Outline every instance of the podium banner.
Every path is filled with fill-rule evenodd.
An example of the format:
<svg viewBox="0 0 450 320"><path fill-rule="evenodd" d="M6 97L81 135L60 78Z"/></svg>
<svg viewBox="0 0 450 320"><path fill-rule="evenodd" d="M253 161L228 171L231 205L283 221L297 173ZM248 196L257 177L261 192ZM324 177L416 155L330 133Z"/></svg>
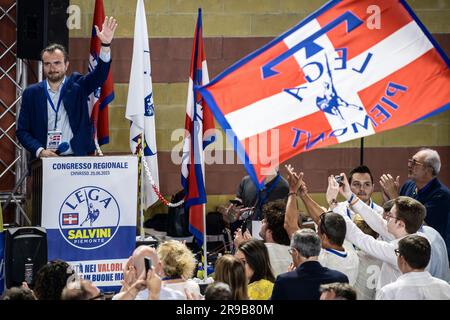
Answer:
<svg viewBox="0 0 450 320"><path fill-rule="evenodd" d="M137 156L113 156L111 157L70 157L44 158L42 164L43 181L42 188L42 226L46 228L48 241L48 260L61 259L66 261L72 265L77 273L85 279L91 280L99 287L104 290L118 290L123 276L122 267L135 248L136 230L137 195Z"/></svg>

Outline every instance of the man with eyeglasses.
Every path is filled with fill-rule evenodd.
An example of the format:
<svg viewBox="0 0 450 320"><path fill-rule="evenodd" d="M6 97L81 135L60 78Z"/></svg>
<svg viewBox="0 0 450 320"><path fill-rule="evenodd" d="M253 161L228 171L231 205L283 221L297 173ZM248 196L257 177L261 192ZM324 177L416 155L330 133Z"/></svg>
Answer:
<svg viewBox="0 0 450 320"><path fill-rule="evenodd" d="M433 228L429 226L423 225L419 228L419 232L423 232L426 237L430 243L431 247L431 256L434 257L430 260L430 264L429 271L432 276L436 277L445 281L450 281L450 276L449 263L447 257L447 247L444 240L438 232ZM390 212L394 204L394 200L389 200L383 204L384 213L383 216L384 220L387 220L391 216ZM386 241L389 241L394 239L392 235L392 237L383 239ZM387 237L390 235L389 233L384 235Z"/></svg>
<svg viewBox="0 0 450 320"><path fill-rule="evenodd" d="M292 237L290 252L294 263L297 267L295 270L279 275L276 280L273 288L271 300L319 300L321 294L319 289L322 284L332 283L336 282L343 283L348 283L348 279L346 275L338 271L330 269L321 265L318 259L319 254L321 250L321 241L318 235L312 229L302 229L295 232Z"/></svg>
<svg viewBox="0 0 450 320"><path fill-rule="evenodd" d="M386 196L394 200L398 195L408 196L417 200L425 206L427 211L425 222L438 231L446 242L447 246L447 256L450 261L450 226L449 222L450 210L450 190L436 177L440 174L441 162L439 154L434 150L426 148L417 152L412 158L408 160L408 176L409 180L399 189L399 176L395 179L389 174L382 174L380 183Z"/></svg>
<svg viewBox="0 0 450 320"><path fill-rule="evenodd" d="M341 193L353 208L353 210L362 216L373 230L377 232L385 239L390 239L389 241L379 240L363 233L348 217L344 216L346 221L347 229L346 239L362 250L379 260L383 261L379 278L377 284L377 292L384 286L395 281L402 274L396 263L397 259L394 251L397 247L400 240L405 237L412 234L417 234L426 238L428 237L419 230L423 223L424 218L426 214L426 209L421 203L411 197L399 196L394 200L394 204L390 212L386 214L386 220L379 216L372 213L370 208L356 197L351 191L347 180L344 173L343 185L339 186L335 180L331 179L328 192ZM437 260L438 256L432 256L430 260ZM427 272L430 268L431 262L426 266ZM446 261L434 261L431 263L442 263Z"/></svg>
<svg viewBox="0 0 450 320"><path fill-rule="evenodd" d="M381 288L378 292L376 298L378 300L450 300L450 286L446 281L433 277L425 269L429 262L431 255L431 246L429 242L426 238L416 235L409 235L398 242L398 249L394 249L397 256L397 264L402 274L396 281Z"/></svg>

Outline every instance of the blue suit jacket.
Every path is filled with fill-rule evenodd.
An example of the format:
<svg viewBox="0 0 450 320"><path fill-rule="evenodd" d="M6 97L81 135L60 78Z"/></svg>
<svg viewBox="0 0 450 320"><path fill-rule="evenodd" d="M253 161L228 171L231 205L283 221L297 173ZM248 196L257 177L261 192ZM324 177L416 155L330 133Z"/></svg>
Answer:
<svg viewBox="0 0 450 320"><path fill-rule="evenodd" d="M412 179L405 182L400 191L400 195L412 197L422 203L426 208L426 213L425 222L430 226L440 233L442 237L446 242L449 261L450 261L450 190L436 178L433 178L429 183L416 193L416 184Z"/></svg>
<svg viewBox="0 0 450 320"><path fill-rule="evenodd" d="M70 142L73 151L76 156L83 156L94 152L95 148L93 137L93 128L90 120L87 102L88 96L106 80L108 75L111 62L106 63L99 59L97 66L92 72L85 75L74 73L66 78L65 87L63 98L64 107L68 115L69 123L73 133L73 137ZM46 148L47 140L48 117L47 112L47 102L44 81L30 86L23 92L21 108L17 125L16 135L19 141L31 154L31 159L34 159L37 149L41 147Z"/></svg>
<svg viewBox="0 0 450 320"><path fill-rule="evenodd" d="M332 282L349 283L347 276L341 272L324 267L317 261L309 261L301 264L296 270L281 274L276 279L273 290L271 300L319 300L320 296L319 288L321 284L334 283Z"/></svg>

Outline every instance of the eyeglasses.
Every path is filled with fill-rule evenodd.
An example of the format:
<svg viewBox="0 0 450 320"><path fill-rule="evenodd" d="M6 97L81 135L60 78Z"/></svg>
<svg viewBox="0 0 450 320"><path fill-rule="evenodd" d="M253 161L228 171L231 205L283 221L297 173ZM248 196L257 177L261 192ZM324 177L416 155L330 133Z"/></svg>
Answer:
<svg viewBox="0 0 450 320"><path fill-rule="evenodd" d="M408 159L408 165L409 165L414 167L418 165L422 165L423 167L424 163L419 161L418 161L415 159Z"/></svg>
<svg viewBox="0 0 450 320"><path fill-rule="evenodd" d="M288 249L289 254L291 254L292 255L295 250L296 252L296 249L291 247L291 248Z"/></svg>
<svg viewBox="0 0 450 320"><path fill-rule="evenodd" d="M396 255L396 256L400 256L401 254L399 249L395 249L394 251Z"/></svg>
<svg viewBox="0 0 450 320"><path fill-rule="evenodd" d="M387 221L391 219L391 218L394 219L398 220L400 219L388 213L384 216L386 216L386 219Z"/></svg>
<svg viewBox="0 0 450 320"><path fill-rule="evenodd" d="M87 300L105 300L105 294L102 292L101 291L98 295L93 297Z"/></svg>

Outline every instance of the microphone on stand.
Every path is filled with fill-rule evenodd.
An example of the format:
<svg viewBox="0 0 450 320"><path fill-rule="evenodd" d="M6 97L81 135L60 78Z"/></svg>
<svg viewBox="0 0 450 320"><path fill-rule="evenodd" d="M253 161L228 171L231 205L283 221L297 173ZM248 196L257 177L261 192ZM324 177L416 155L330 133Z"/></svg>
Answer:
<svg viewBox="0 0 450 320"><path fill-rule="evenodd" d="M54 152L58 155L61 155L59 154L63 153L69 149L69 143L67 142L62 142L58 147L56 151Z"/></svg>

